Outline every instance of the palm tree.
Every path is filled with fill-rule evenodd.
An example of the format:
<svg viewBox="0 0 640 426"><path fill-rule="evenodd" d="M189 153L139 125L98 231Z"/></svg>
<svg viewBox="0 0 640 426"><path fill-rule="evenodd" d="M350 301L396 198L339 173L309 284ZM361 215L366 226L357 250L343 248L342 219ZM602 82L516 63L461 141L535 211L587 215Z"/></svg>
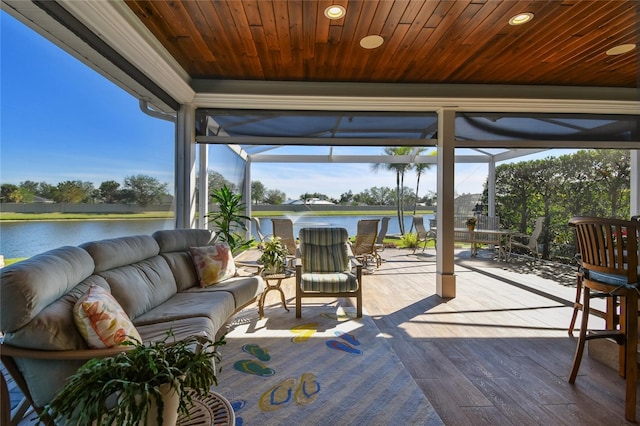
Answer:
<svg viewBox="0 0 640 426"><path fill-rule="evenodd" d="M414 163L413 168L416 172L417 179L416 186L416 195L414 203L413 215L416 215L417 209L417 205L419 197L419 192L420 180L421 176L425 171L430 169L432 165L427 163ZM417 150L416 155L421 155L428 148L422 147ZM436 155L437 151L433 150L431 155ZM413 229L413 222L411 226L410 233Z"/></svg>
<svg viewBox="0 0 640 426"><path fill-rule="evenodd" d="M372 165L372 170L376 172L382 167L384 166L386 170L395 171L396 173L396 195L397 213L401 235L405 234L404 225L404 173L410 168L410 164L390 163L376 163ZM387 147L383 149L385 155L394 156L400 156L409 155L413 148L411 147Z"/></svg>

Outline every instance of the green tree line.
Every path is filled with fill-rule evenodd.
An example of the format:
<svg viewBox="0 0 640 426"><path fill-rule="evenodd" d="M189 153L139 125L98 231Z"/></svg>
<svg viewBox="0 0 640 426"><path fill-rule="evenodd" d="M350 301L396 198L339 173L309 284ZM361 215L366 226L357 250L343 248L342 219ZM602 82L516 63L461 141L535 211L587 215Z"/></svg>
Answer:
<svg viewBox="0 0 640 426"><path fill-rule="evenodd" d="M10 184L0 184L0 202L26 203L35 201L37 197L59 203L116 203L137 204L144 206L163 202L170 196L167 191L168 183L163 183L152 177L140 174L126 177L123 186L113 180L103 181L97 189L92 182L76 180L63 181L55 185L44 182L24 181L18 185Z"/></svg>
<svg viewBox="0 0 640 426"><path fill-rule="evenodd" d="M561 156L501 165L496 168L496 213L500 218L503 227L530 234L537 217L544 217L542 240L544 258L562 255L563 249L567 251L566 255L571 256L574 245L574 232L566 225L572 216L592 216L630 218L630 154L628 150L582 150L575 153ZM486 205L487 195L485 183L484 199Z"/></svg>

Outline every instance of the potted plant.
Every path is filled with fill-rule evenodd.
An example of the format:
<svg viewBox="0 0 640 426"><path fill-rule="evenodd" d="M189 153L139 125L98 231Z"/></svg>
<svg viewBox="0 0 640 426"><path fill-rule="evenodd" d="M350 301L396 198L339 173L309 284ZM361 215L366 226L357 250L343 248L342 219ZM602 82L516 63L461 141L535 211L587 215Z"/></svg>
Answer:
<svg viewBox="0 0 640 426"><path fill-rule="evenodd" d="M178 341L170 330L163 341L146 344L126 341L122 343L131 347L112 357L91 359L68 379L64 387L45 408L40 416L41 421L66 419L65 424L84 425L175 425L179 413L188 415L193 396L205 397L217 380L215 363L220 361L220 354L215 350L217 346L225 344L224 337L215 342L205 337L194 336ZM165 410L165 405L169 404L167 397L175 399L173 409Z"/></svg>
<svg viewBox="0 0 640 426"><path fill-rule="evenodd" d="M266 273L279 273L283 272L286 265L288 252L287 247L282 242L280 237L274 236L262 243L262 253L258 261L264 265L264 269Z"/></svg>
<svg viewBox="0 0 640 426"><path fill-rule="evenodd" d="M471 217L466 220L466 224L468 228L468 230L473 231L475 228L477 222L477 218L475 217Z"/></svg>
<svg viewBox="0 0 640 426"><path fill-rule="evenodd" d="M233 254L236 254L249 248L252 244L254 240L247 240L241 235L235 232L236 230L247 231L246 222L251 219L244 214L245 210L245 205L242 201L242 196L230 190L226 185L221 188L211 192L211 200L217 204L218 210L210 212L206 216L215 226L218 240L227 242Z"/></svg>

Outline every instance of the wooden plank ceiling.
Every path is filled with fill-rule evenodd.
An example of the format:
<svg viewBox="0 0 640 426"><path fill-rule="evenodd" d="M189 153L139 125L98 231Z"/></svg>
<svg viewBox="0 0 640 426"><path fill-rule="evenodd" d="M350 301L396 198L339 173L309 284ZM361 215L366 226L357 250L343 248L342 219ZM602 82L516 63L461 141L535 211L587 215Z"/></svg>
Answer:
<svg viewBox="0 0 640 426"><path fill-rule="evenodd" d="M337 0L333 3L344 6L347 14L340 20L329 20L324 15L324 9L333 2L310 0L213 0L195 1L127 0L128 5L193 79L225 79L278 81L485 84L550 85L618 87L638 87L638 48L619 56L609 56L604 53L617 45L637 43L640 2L612 0L516 1L480 0L428 1L372 0ZM363 49L358 42L367 35L380 35L385 41L378 49ZM509 26L508 19L521 12L534 13L534 20L521 26Z"/></svg>

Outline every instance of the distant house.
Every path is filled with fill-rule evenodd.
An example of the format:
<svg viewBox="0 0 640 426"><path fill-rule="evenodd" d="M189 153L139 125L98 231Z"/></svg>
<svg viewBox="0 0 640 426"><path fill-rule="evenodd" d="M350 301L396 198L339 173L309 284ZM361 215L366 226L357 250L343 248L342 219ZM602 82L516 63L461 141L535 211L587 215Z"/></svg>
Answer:
<svg viewBox="0 0 640 426"><path fill-rule="evenodd" d="M323 200L321 200L317 198L312 198L305 201L300 199L296 200L288 200L282 204L291 205L333 205L334 203L329 201Z"/></svg>
<svg viewBox="0 0 640 426"><path fill-rule="evenodd" d="M37 203L54 203L54 201L43 197L38 196L34 196L32 202Z"/></svg>

